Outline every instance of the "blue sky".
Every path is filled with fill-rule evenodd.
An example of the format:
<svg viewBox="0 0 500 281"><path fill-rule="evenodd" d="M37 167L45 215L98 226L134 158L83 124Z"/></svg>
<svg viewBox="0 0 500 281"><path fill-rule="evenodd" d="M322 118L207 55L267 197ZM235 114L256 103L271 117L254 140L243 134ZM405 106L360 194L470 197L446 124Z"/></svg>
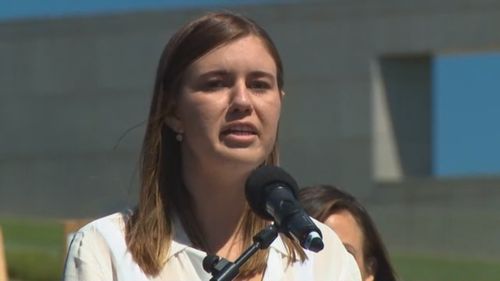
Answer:
<svg viewBox="0 0 500 281"><path fill-rule="evenodd" d="M434 158L435 172L439 175L500 174L500 127L498 123L500 119L500 53L479 53L475 54L442 56L434 60L434 141L435 149Z"/></svg>
<svg viewBox="0 0 500 281"><path fill-rule="evenodd" d="M122 12L142 10L161 9L172 9L184 7L228 5L234 5L248 3L254 4L265 2L279 2L284 0L188 0L9 0L0 0L0 19L1 21L30 17L33 18L45 17L54 17L78 15L93 14L115 12Z"/></svg>
<svg viewBox="0 0 500 281"><path fill-rule="evenodd" d="M433 72L434 110L434 153L433 158L436 176L450 176L492 174L500 175L500 129L496 124L500 118L500 53L439 56L435 59ZM219 0L215 1L201 0L52 0L0 0L0 21L27 18L40 18L142 10L161 9L170 9L182 7L224 5L237 3L282 2L284 0Z"/></svg>

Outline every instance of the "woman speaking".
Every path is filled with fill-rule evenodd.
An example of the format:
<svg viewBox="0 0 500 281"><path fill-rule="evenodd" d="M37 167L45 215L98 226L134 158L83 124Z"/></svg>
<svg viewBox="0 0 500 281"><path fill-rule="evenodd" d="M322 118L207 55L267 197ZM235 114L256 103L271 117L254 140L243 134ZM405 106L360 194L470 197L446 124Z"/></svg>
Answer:
<svg viewBox="0 0 500 281"><path fill-rule="evenodd" d="M202 261L207 254L214 254L231 261L239 257L252 242L252 237L271 223L256 216L249 208L245 198L244 188L246 179L253 170L262 165L277 165L278 154L276 141L282 101L284 97L282 64L276 47L264 30L248 18L231 13L212 13L192 21L180 29L168 42L160 58L149 116L141 154L140 181L140 198L137 206L131 211L114 214L94 221L77 232L70 246L64 273L64 280L96 281L101 280L176 280L209 280L211 276L203 270ZM321 224L325 249L316 254L302 249L299 243L281 234L267 249L260 251L244 264L235 280L337 280L341 281L360 280L359 271L353 258L346 251L333 231Z"/></svg>

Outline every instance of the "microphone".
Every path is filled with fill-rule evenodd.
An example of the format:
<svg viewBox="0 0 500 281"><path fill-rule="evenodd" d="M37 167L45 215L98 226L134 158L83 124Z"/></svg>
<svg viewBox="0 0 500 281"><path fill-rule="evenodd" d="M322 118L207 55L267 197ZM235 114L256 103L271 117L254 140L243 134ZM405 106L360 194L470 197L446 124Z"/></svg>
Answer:
<svg viewBox="0 0 500 281"><path fill-rule="evenodd" d="M274 221L280 231L297 240L303 248L316 252L322 250L324 246L321 232L304 210L297 199L298 187L297 183L289 174L279 167L273 166L263 166L254 170L247 179L245 187L245 192L246 198L251 208L256 214L265 219Z"/></svg>

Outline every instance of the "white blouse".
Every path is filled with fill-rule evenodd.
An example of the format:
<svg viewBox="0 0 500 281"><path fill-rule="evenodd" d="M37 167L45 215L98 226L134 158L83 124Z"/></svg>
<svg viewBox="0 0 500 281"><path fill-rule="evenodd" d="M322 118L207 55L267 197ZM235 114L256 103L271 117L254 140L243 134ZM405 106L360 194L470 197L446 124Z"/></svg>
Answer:
<svg viewBox="0 0 500 281"><path fill-rule="evenodd" d="M174 238L165 264L159 275L155 276L146 275L132 257L126 246L125 235L125 220L127 215L120 213L116 213L91 222L76 233L71 243L66 261L63 279L65 281L129 281L208 281L212 276L203 269L202 262L207 254L190 246L191 244L186 234L179 223L174 224ZM266 269L262 281L303 281L307 280L322 281L360 281L361 279L358 267L354 259L345 249L336 234L328 227L316 221L316 223L322 232L325 248L318 253L306 251L308 258L304 263L298 262L288 265L287 263L288 253L279 235L270 246Z"/></svg>

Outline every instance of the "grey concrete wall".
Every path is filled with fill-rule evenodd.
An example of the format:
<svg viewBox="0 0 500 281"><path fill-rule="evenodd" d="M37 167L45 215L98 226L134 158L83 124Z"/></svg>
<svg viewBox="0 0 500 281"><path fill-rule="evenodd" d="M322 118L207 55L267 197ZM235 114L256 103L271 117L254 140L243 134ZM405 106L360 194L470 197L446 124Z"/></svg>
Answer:
<svg viewBox="0 0 500 281"><path fill-rule="evenodd" d="M468 233L496 221L491 212L499 201L498 181L486 182L479 180L473 183L474 196L469 196L472 188L456 188L462 181L446 183L447 188L440 188L442 182L428 179L417 184L405 180L408 175L429 176L429 132L426 127L429 110L425 101L417 109L408 103L401 105L422 114L416 119L424 136L413 134L402 143L396 138L388 149L394 151L394 170L402 156L397 148L403 143L409 152L414 147L421 151L424 165L418 164L418 153L403 158L414 173L401 173L395 185L389 187L377 182L375 164L385 165L374 150L374 139L381 139L375 123L374 113L396 118L391 111L374 109L374 84L383 85L385 76L374 73L383 57L431 55L455 52L476 52L500 49L500 4L496 1L385 1L376 2L310 1L299 4L283 4L243 7L236 10L255 19L267 29L280 49L285 64L286 92L281 130L282 163L302 184L333 183L350 190L370 206L390 247L399 250L441 250L445 253L467 253L469 247L459 247L471 241ZM163 46L174 30L203 10L176 10L172 11L4 23L0 25L0 214L79 217L98 216L134 203L137 190L136 166L144 127L140 125L146 117L156 64ZM441 235L441 220L450 221L458 234L451 240ZM484 242L476 251L494 249L493 254L500 256L500 251ZM492 227L486 238L500 237L500 229ZM435 248L445 240L454 242L448 247ZM396 101L389 106L399 106L397 90L392 94ZM483 209L484 193L490 205ZM138 125L121 139L124 132Z"/></svg>
<svg viewBox="0 0 500 281"><path fill-rule="evenodd" d="M500 243L498 239L500 235L500 180L492 178L472 178L468 179L417 179L394 183L378 184L374 193L366 203L368 209L373 216L384 238L392 252L403 252L410 251L418 253L431 253L441 255L458 256L476 259L498 259L500 255Z"/></svg>

